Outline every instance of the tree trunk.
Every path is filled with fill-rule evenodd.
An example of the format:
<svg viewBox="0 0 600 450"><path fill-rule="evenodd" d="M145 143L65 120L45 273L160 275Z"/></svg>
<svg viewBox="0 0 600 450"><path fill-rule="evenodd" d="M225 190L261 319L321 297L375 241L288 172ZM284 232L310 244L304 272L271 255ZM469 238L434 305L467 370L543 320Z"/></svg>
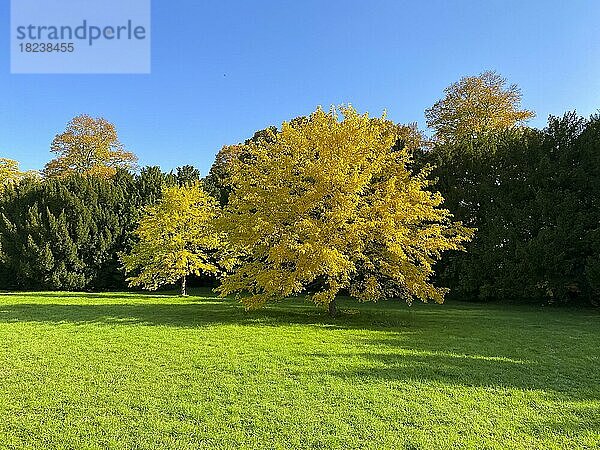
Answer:
<svg viewBox="0 0 600 450"><path fill-rule="evenodd" d="M187 276L183 276L181 280L181 296L187 296L187 289L186 284L187 286L186 277Z"/></svg>
<svg viewBox="0 0 600 450"><path fill-rule="evenodd" d="M337 315L337 311L336 298L334 297L330 302L328 305L328 310L329 314L331 317L335 317Z"/></svg>

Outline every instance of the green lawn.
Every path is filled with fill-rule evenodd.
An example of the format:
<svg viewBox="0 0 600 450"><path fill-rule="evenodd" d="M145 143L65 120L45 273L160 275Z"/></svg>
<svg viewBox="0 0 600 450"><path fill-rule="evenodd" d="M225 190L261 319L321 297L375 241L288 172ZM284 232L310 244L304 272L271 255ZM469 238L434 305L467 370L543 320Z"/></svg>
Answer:
<svg viewBox="0 0 600 450"><path fill-rule="evenodd" d="M232 300L219 300L208 294L182 298L161 295L36 293L28 294L0 294L0 448L406 448L410 449L481 448L600 448L600 315L598 311L460 304L406 306L397 302L361 305L342 300L343 317L332 319L310 305L295 300L249 313Z"/></svg>

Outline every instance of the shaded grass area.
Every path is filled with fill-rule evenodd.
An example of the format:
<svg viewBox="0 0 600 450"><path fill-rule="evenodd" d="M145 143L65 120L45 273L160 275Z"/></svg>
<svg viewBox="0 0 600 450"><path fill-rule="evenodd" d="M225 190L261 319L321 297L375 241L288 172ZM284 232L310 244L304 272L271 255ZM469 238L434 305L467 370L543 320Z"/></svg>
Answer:
<svg viewBox="0 0 600 450"><path fill-rule="evenodd" d="M236 301L217 299L207 291L187 298L141 294L89 294L51 293L0 294L0 447L5 448L428 448L596 448L600 446L600 314L596 311L461 304L407 306L394 301L360 305L341 298L342 316L335 319L297 299L247 313Z"/></svg>

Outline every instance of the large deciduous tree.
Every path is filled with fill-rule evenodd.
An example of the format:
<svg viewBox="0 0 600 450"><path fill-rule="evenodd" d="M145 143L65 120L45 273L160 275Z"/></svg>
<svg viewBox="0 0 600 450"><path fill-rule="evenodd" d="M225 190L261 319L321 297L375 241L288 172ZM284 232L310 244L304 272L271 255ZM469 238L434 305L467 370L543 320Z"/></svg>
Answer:
<svg viewBox="0 0 600 450"><path fill-rule="evenodd" d="M153 291L163 285L181 283L181 295L186 295L186 279L190 274L217 273L217 267L214 263L213 254L220 244L219 236L213 229L213 222L217 212L217 203L212 197L205 193L199 183L165 188L161 199L154 205L148 206L135 233L137 240L130 253L122 256L123 265L127 272L133 274L128 280L131 286L139 286Z"/></svg>
<svg viewBox="0 0 600 450"><path fill-rule="evenodd" d="M435 131L435 139L444 143L454 143L483 137L487 134L492 133L521 124L534 116L534 112L521 108L521 92L516 84L507 85L506 79L492 71L487 71L477 76L464 77L444 90L445 97L434 104L431 108L426 110L427 125Z"/></svg>
<svg viewBox="0 0 600 450"><path fill-rule="evenodd" d="M250 292L241 299L249 308L262 306L265 302L304 292L318 305L328 306L331 313L335 314L335 297L343 288L357 299L375 301L399 293L410 302L414 298L442 302L445 290L432 284L433 265L444 250L457 249L470 238L472 231L453 221L450 212L441 207L443 200L440 194L429 191L428 168L413 174L409 169L411 154L407 147L396 145L401 135L401 128L384 118L373 118L359 114L349 106L328 112L318 109L309 116L283 124L280 133L271 131L268 138L247 142L240 150L252 164L234 158L230 173L232 190L219 225L228 236L228 242L242 255L235 271L225 277L219 289L223 295L238 292Z"/></svg>
<svg viewBox="0 0 600 450"><path fill-rule="evenodd" d="M93 118L87 115L80 115L71 120L68 124L66 130L55 137L51 146L51 152L58 156L46 164L44 172L46 176L62 176L73 174L97 175L107 177L113 176L117 169L131 170L136 167L137 158L133 153L126 151L119 139L114 125L103 118Z"/></svg>

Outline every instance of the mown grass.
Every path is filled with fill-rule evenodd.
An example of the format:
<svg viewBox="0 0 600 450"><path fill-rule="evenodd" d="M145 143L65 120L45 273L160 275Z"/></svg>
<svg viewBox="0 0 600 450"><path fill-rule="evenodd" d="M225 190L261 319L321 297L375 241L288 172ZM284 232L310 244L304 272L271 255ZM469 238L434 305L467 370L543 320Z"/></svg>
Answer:
<svg viewBox="0 0 600 450"><path fill-rule="evenodd" d="M407 306L397 302L361 305L342 299L343 315L333 320L313 306L294 300L249 313L233 300L220 300L205 292L185 299L164 295L35 293L0 295L0 448L405 448L409 449L486 448L576 449L600 447L600 315L597 311L459 304Z"/></svg>

